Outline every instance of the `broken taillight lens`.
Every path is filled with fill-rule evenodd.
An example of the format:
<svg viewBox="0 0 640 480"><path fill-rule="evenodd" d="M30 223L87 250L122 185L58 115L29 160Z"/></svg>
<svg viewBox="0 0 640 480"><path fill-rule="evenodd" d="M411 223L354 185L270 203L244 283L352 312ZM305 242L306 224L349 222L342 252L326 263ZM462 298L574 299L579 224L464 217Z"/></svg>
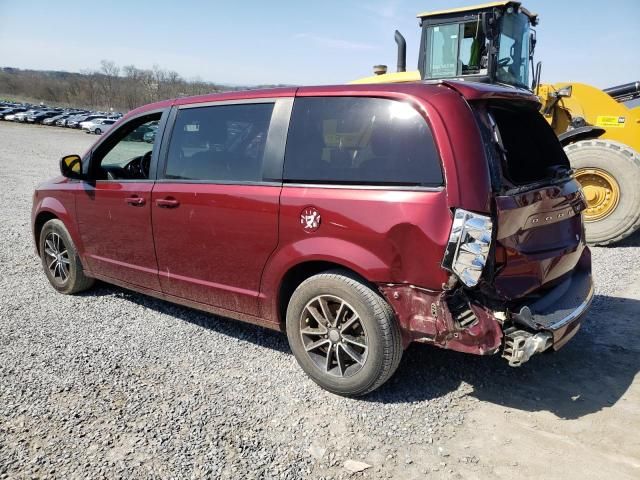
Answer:
<svg viewBox="0 0 640 480"><path fill-rule="evenodd" d="M450 235L442 263L443 267L452 272L468 287L473 287L478 284L488 257L491 244L493 223L490 217L478 214L459 208L455 212Z"/></svg>

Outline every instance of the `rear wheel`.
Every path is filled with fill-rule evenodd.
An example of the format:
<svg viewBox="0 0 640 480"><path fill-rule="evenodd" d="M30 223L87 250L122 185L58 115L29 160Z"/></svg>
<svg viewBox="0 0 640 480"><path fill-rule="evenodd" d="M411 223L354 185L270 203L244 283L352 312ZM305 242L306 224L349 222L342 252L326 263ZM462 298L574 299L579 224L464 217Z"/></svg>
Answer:
<svg viewBox="0 0 640 480"><path fill-rule="evenodd" d="M294 292L288 305L286 325L289 343L296 359L304 371L320 386L334 393L347 396L363 395L376 389L391 377L399 364L402 354L401 333L391 308L378 293L351 274L343 271L331 271L316 275L304 281Z"/></svg>
<svg viewBox="0 0 640 480"><path fill-rule="evenodd" d="M49 281L54 288L61 293L68 294L74 294L90 288L95 280L86 276L74 244L65 226L60 220L53 219L45 223L40 234L39 249L44 270Z"/></svg>
<svg viewBox="0 0 640 480"><path fill-rule="evenodd" d="M100 130L102 129L96 128L94 132L96 133L94 134L101 135L102 131Z"/></svg>
<svg viewBox="0 0 640 480"><path fill-rule="evenodd" d="M619 241L635 232L640 226L640 154L622 143L606 140L593 139L580 141L567 145L565 149L575 173L576 178L582 186L588 206L584 214L587 242L597 245L608 245Z"/></svg>

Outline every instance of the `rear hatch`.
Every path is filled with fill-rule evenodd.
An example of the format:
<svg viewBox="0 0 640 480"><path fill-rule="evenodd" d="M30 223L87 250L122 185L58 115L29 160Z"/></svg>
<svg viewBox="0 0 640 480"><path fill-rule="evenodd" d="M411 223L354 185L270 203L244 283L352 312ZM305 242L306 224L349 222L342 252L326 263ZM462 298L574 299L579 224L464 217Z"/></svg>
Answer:
<svg viewBox="0 0 640 480"><path fill-rule="evenodd" d="M553 131L537 110L537 106L534 102L494 101L473 104L482 133L492 178L493 204L496 232L492 270L487 272L492 284L493 293L502 300L514 300L539 295L563 281L577 266L586 247L581 213L586 206L579 184L572 176L568 160Z"/></svg>

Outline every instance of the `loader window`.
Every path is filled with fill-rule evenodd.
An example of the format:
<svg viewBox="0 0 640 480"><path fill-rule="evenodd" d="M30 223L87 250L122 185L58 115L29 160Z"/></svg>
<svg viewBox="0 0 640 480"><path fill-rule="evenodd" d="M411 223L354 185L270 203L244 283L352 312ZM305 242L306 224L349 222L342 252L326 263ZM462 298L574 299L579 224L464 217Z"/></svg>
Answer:
<svg viewBox="0 0 640 480"><path fill-rule="evenodd" d="M458 40L459 24L432 26L427 31L428 60L427 63L427 78L439 78L457 76Z"/></svg>
<svg viewBox="0 0 640 480"><path fill-rule="evenodd" d="M486 37L478 17L475 21L432 26L427 28L426 45L426 78L440 78L470 75L487 74L487 56Z"/></svg>
<svg viewBox="0 0 640 480"><path fill-rule="evenodd" d="M498 41L498 63L496 73L496 77L498 81L519 87L528 88L529 76L529 38L530 32L528 19L523 13L507 13L500 20L500 33Z"/></svg>

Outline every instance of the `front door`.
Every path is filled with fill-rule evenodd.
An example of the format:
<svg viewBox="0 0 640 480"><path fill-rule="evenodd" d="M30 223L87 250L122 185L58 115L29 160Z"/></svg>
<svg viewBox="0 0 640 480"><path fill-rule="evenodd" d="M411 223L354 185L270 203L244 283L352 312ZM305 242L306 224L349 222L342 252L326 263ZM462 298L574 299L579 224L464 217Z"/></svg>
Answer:
<svg viewBox="0 0 640 480"><path fill-rule="evenodd" d="M282 154L284 147L284 133L270 128L277 101L196 107L186 106L178 109L169 144L165 168L159 174L152 196L152 217L161 286L164 292L194 301L242 313L257 314L260 279L266 261L277 245L280 181L270 181L265 174L265 158L273 158L276 149ZM284 109L291 106L288 99Z"/></svg>
<svg viewBox="0 0 640 480"><path fill-rule="evenodd" d="M89 168L89 181L84 182L84 190L78 193L76 204L79 233L85 248L89 269L94 274L149 289L160 290L151 224L151 193L154 182L159 140L152 144L144 142L144 134L159 123L162 111L131 119L114 131L92 152Z"/></svg>

